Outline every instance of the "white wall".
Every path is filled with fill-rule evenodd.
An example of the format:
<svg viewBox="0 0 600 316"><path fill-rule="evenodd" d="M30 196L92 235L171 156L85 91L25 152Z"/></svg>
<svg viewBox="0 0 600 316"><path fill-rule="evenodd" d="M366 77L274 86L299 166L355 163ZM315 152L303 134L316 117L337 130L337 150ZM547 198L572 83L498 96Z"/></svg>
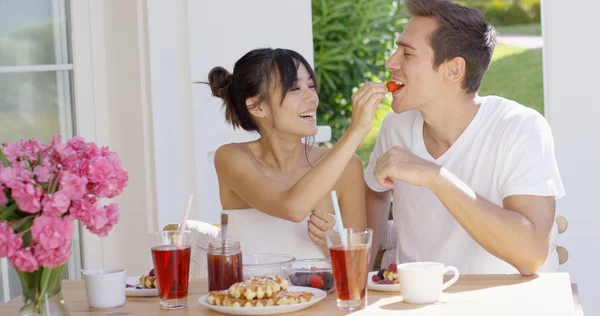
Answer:
<svg viewBox="0 0 600 316"><path fill-rule="evenodd" d="M156 230L156 218L152 132L149 96L145 4L143 0L131 1L119 1L90 0L71 2L73 53L76 102L77 133L90 141L94 141L117 152L129 174L128 185L123 194L116 199L120 207L120 221L107 237L101 239L84 231L84 268L119 267L127 269L130 275L145 273L152 267L147 233Z"/></svg>
<svg viewBox="0 0 600 316"><path fill-rule="evenodd" d="M222 66L232 72L235 61L252 49L263 47L294 49L301 54L312 64L313 56L311 2L307 0L270 0L236 1L232 0L210 1L188 0L188 10L191 81L207 81L208 72L215 66ZM199 219L208 222L218 222L221 207L219 201L217 183L213 160L214 151L222 144L250 139L257 136L242 132L235 132L225 123L219 100L210 96L210 90L206 85L194 84L192 88L196 168L196 176L199 195L203 197L199 205Z"/></svg>
<svg viewBox="0 0 600 316"><path fill-rule="evenodd" d="M153 120L154 146L158 216L158 226L161 230L166 224L180 222L184 214L189 194L194 194L196 203L206 198L197 194L196 185L194 157L194 139L192 123L192 116L187 25L187 0L147 0L148 24L148 33ZM195 206L191 212L190 219L198 219Z"/></svg>
<svg viewBox="0 0 600 316"><path fill-rule="evenodd" d="M567 195L557 203L558 213L566 217L569 224L567 231L560 235L558 244L567 248L570 259L559 269L570 273L572 281L578 284L585 315L600 315L600 301L597 297L600 278L598 267L600 266L600 232L598 228L600 221L600 205L598 201L600 172L600 125L597 121L600 116L600 99L598 95L600 64L598 59L600 48L597 27L593 27L600 11L600 2L587 0L556 1L544 0L542 4L543 14L545 102L546 115L554 133L556 145L556 155Z"/></svg>

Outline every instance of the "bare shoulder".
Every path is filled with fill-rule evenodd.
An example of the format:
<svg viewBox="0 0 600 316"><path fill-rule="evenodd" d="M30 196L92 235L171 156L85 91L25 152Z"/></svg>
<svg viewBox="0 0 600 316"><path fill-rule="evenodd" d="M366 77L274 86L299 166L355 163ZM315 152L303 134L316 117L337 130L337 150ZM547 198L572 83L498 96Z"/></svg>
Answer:
<svg viewBox="0 0 600 316"><path fill-rule="evenodd" d="M220 170L228 170L233 167L240 167L247 168L252 161L252 157L249 149L245 149L243 144L226 144L219 147L215 153L214 160L215 166L218 173Z"/></svg>
<svg viewBox="0 0 600 316"><path fill-rule="evenodd" d="M354 154L344 171L344 175L349 174L349 176L355 177L357 176L361 178L363 177L363 164L361 160L358 156L358 155Z"/></svg>

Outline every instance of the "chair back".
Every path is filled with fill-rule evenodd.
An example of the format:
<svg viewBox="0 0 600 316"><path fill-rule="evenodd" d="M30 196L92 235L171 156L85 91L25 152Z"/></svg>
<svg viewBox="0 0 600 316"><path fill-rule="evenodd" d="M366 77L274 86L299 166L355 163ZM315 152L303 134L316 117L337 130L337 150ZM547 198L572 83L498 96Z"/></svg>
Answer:
<svg viewBox="0 0 600 316"><path fill-rule="evenodd" d="M220 234L220 224L211 224L199 221L191 220L186 221L187 230L191 230L191 249L190 270L191 278L208 278L207 261L207 256L209 245L212 241L216 240ZM177 230L179 228L179 224L168 224L162 229L165 231Z"/></svg>

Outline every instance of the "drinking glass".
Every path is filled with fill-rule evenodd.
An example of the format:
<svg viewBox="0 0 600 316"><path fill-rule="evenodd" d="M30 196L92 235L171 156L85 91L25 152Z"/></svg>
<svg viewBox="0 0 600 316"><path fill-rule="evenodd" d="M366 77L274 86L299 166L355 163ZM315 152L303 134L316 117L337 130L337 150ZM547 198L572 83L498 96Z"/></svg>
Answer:
<svg viewBox="0 0 600 316"><path fill-rule="evenodd" d="M368 259L372 241L372 229L357 229L347 228L339 231L334 229L330 230L326 233L326 239L328 247L330 251L333 274L337 296L337 307L342 310L349 311L359 310L366 307L367 299L368 265Z"/></svg>
<svg viewBox="0 0 600 316"><path fill-rule="evenodd" d="M188 286L191 250L191 239L190 231L178 232L180 231L163 231L150 234L150 241L155 273L156 275L161 309L178 309L187 307Z"/></svg>

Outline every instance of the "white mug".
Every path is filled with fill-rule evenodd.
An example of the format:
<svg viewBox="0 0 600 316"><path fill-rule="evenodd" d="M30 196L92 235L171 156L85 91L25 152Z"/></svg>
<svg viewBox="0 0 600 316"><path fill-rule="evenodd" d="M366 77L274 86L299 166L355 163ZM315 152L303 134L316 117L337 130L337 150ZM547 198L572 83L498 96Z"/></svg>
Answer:
<svg viewBox="0 0 600 316"><path fill-rule="evenodd" d="M92 270L84 270L83 275L87 296L89 306L93 308L111 308L121 306L125 304L126 296L126 270L120 269L96 269Z"/></svg>
<svg viewBox="0 0 600 316"><path fill-rule="evenodd" d="M401 264L397 266L401 294L405 302L416 304L427 304L437 302L441 295L442 291L446 289L457 281L459 277L459 272L455 267L451 266L444 267L443 263L431 262L417 262ZM447 271L452 271L455 275L448 281L443 284L443 276Z"/></svg>

